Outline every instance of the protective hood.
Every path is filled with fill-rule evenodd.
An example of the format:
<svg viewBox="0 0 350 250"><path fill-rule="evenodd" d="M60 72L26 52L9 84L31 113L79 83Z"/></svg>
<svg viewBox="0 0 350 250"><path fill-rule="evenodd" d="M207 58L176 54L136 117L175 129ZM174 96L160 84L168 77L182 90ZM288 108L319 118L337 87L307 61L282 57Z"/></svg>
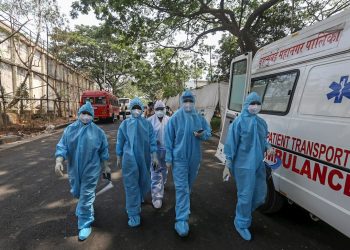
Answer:
<svg viewBox="0 0 350 250"><path fill-rule="evenodd" d="M189 99L193 100L194 105L195 103L195 98L191 91L187 90L183 92L180 99L180 106L182 106L183 102L185 99Z"/></svg>
<svg viewBox="0 0 350 250"><path fill-rule="evenodd" d="M94 111L93 107L89 101L87 101L85 105L81 106L78 112L78 116L79 115L84 111L89 112L92 116L94 119Z"/></svg>
<svg viewBox="0 0 350 250"><path fill-rule="evenodd" d="M154 106L154 109L161 108L165 108L165 104L160 100L156 102Z"/></svg>
<svg viewBox="0 0 350 250"><path fill-rule="evenodd" d="M137 97L136 97L130 101L130 110L132 110L134 106L139 105L141 108L142 112L144 111L144 107L142 101Z"/></svg>
<svg viewBox="0 0 350 250"><path fill-rule="evenodd" d="M242 114L248 115L252 115L254 114L250 114L248 110L248 106L254 101L258 101L258 102L262 103L261 97L255 92L250 93L248 96L247 96L243 105L242 112Z"/></svg>

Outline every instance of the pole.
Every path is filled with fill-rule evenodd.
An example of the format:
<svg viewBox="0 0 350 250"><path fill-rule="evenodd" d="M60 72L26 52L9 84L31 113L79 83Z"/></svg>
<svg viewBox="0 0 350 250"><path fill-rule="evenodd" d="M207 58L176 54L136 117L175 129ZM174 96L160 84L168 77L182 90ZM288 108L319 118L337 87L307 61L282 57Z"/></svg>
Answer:
<svg viewBox="0 0 350 250"><path fill-rule="evenodd" d="M46 112L48 115L49 109L49 71L48 69L49 63L48 61L49 57L48 53L49 55L48 40L48 26L46 22L47 37L46 38L46 82L47 80L46 87L46 94L47 108Z"/></svg>
<svg viewBox="0 0 350 250"><path fill-rule="evenodd" d="M1 102L3 98L4 99L2 88L2 84L1 80L2 74L1 76L2 72L0 70L0 115L3 115L1 114L2 112L2 106ZM5 104L3 104L4 108L5 111ZM1 120L3 118L1 117L0 117Z"/></svg>
<svg viewBox="0 0 350 250"><path fill-rule="evenodd" d="M211 48L212 50L211 46L209 46L210 58L210 83L212 83L212 71L211 56Z"/></svg>
<svg viewBox="0 0 350 250"><path fill-rule="evenodd" d="M106 58L103 59L105 59L104 62L104 79L103 84L104 82L104 88L106 85Z"/></svg>
<svg viewBox="0 0 350 250"><path fill-rule="evenodd" d="M293 26L294 12L294 0L292 0L292 4L291 19L290 27L291 31L291 35L293 32Z"/></svg>
<svg viewBox="0 0 350 250"><path fill-rule="evenodd" d="M194 61L195 59L195 68L194 72L195 76L195 88L197 88L197 66L196 61L197 57L195 53Z"/></svg>

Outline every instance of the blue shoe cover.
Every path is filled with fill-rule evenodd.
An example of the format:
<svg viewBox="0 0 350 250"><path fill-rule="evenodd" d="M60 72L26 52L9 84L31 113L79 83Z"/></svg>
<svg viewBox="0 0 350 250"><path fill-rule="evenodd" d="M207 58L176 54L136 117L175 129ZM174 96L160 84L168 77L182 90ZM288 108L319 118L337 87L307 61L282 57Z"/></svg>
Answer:
<svg viewBox="0 0 350 250"><path fill-rule="evenodd" d="M175 223L175 229L178 234L180 237L184 237L188 235L189 231L189 226L187 221L179 221Z"/></svg>
<svg viewBox="0 0 350 250"><path fill-rule="evenodd" d="M91 227L87 228L84 228L79 231L79 240L83 241L87 239L90 235L92 231Z"/></svg>
<svg viewBox="0 0 350 250"><path fill-rule="evenodd" d="M237 231L244 240L249 241L251 240L251 234L249 230L248 229L236 228Z"/></svg>
<svg viewBox="0 0 350 250"><path fill-rule="evenodd" d="M128 225L131 227L136 227L140 225L140 216L138 215L134 216L129 216Z"/></svg>

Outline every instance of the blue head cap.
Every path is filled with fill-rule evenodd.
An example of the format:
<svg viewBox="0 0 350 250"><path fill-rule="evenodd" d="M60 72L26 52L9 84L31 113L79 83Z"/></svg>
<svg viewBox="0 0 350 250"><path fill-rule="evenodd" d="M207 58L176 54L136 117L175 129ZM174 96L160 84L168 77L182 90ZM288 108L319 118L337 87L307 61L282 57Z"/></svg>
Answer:
<svg viewBox="0 0 350 250"><path fill-rule="evenodd" d="M139 105L140 106L142 111L144 110L144 107L142 101L137 97L136 97L130 101L130 109L132 109L135 105Z"/></svg>
<svg viewBox="0 0 350 250"><path fill-rule="evenodd" d="M84 111L89 112L92 116L93 118L94 116L94 111L93 107L89 101L87 101L85 102L87 103L80 107L80 108L78 112L78 116L79 115Z"/></svg>
<svg viewBox="0 0 350 250"><path fill-rule="evenodd" d="M195 98L193 94L190 90L185 90L182 94L180 100L180 105L182 105L184 101L184 100L189 99L193 101L194 104L195 102Z"/></svg>
<svg viewBox="0 0 350 250"><path fill-rule="evenodd" d="M242 112L248 112L248 107L252 102L257 101L261 103L262 103L261 97L255 92L251 92L246 98L242 109Z"/></svg>

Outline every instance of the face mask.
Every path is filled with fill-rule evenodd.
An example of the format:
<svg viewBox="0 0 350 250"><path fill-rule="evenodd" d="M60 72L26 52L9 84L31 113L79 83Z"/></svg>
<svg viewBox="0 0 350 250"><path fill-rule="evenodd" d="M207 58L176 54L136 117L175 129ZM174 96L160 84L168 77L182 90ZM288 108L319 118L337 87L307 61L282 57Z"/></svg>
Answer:
<svg viewBox="0 0 350 250"><path fill-rule="evenodd" d="M248 108L249 113L257 115L255 114L258 114L261 110L261 105L249 105Z"/></svg>
<svg viewBox="0 0 350 250"><path fill-rule="evenodd" d="M159 110L155 112L157 116L157 117L162 118L164 115L164 111L160 110Z"/></svg>
<svg viewBox="0 0 350 250"><path fill-rule="evenodd" d="M131 110L131 113L133 117L138 118L136 117L140 116L141 112L142 111L138 109L135 109Z"/></svg>
<svg viewBox="0 0 350 250"><path fill-rule="evenodd" d="M183 104L184 110L187 112L193 111L192 110L194 106L194 103L188 102L187 102Z"/></svg>
<svg viewBox="0 0 350 250"><path fill-rule="evenodd" d="M80 120L83 124L87 124L91 122L93 118L92 117L92 116L85 114L80 114L79 118Z"/></svg>

